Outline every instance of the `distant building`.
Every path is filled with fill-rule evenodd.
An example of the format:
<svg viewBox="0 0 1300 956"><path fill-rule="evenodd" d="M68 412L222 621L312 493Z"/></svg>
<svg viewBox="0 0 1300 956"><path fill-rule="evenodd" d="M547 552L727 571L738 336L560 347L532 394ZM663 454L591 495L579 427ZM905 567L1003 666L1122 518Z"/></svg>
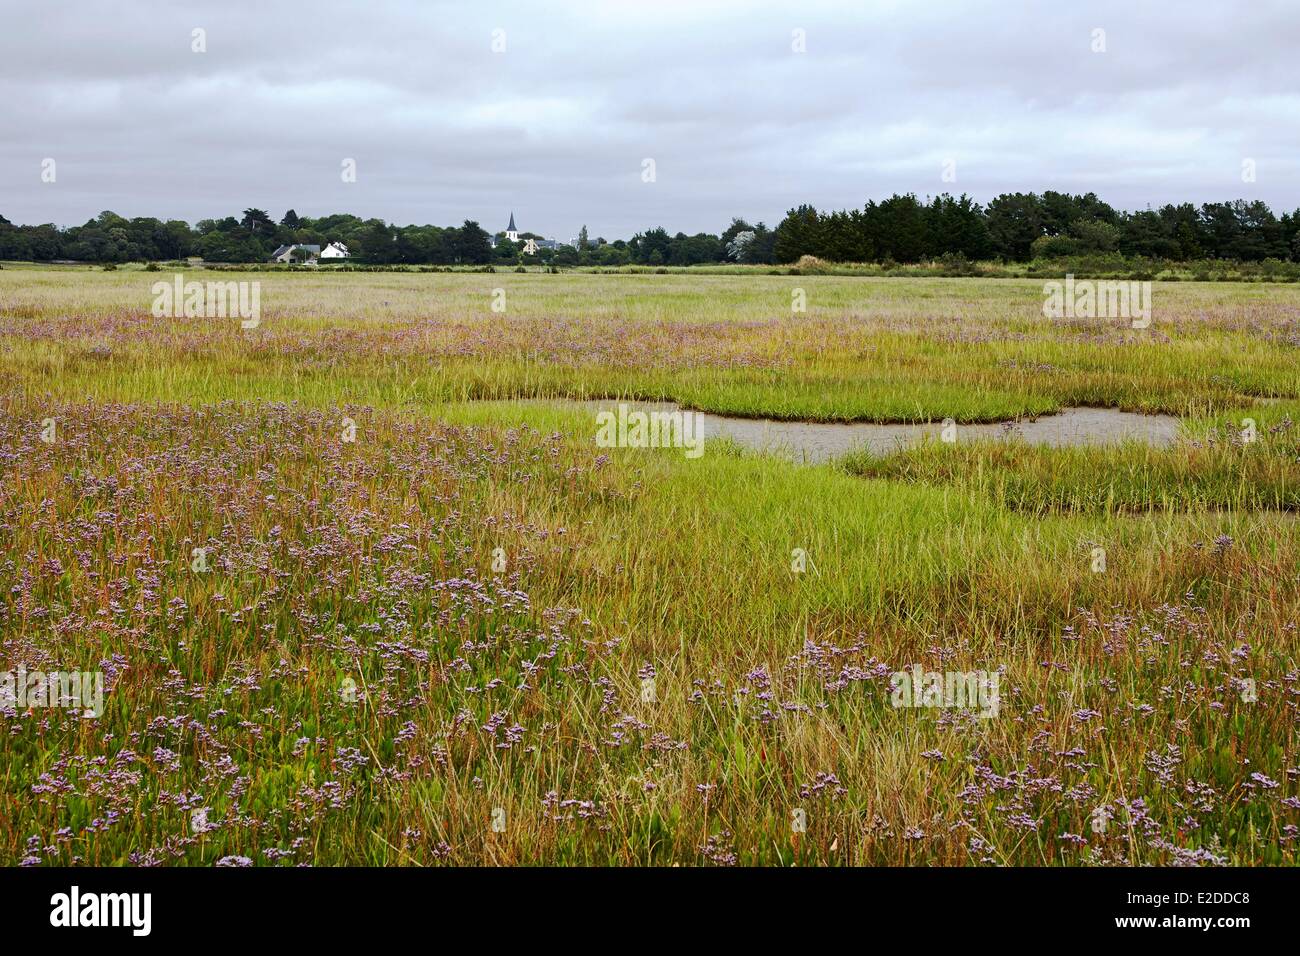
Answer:
<svg viewBox="0 0 1300 956"><path fill-rule="evenodd" d="M288 263L295 261L294 254L295 250L304 250L308 255L307 261L314 261L321 255L321 246L313 244L294 244L280 246L273 254L270 261Z"/></svg>
<svg viewBox="0 0 1300 956"><path fill-rule="evenodd" d="M320 258L325 259L331 259L346 258L350 257L350 252L344 243L340 242L330 242L320 253Z"/></svg>
<svg viewBox="0 0 1300 956"><path fill-rule="evenodd" d="M559 249L564 244L553 238L549 239L537 239L529 238L524 241L524 253L528 255L535 255L539 250L548 249L554 251ZM517 228L514 215L512 210L508 225L504 233L504 238L511 242L520 242L520 232ZM490 245L495 248L502 234L498 233L490 237Z"/></svg>

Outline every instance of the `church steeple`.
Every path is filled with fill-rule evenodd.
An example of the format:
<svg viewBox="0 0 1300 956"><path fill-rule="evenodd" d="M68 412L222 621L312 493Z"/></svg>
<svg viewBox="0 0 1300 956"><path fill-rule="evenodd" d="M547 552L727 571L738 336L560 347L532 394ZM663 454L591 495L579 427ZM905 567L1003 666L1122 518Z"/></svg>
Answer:
<svg viewBox="0 0 1300 956"><path fill-rule="evenodd" d="M509 224L507 230L509 233L517 232L514 216L513 217L513 210L510 215Z"/></svg>

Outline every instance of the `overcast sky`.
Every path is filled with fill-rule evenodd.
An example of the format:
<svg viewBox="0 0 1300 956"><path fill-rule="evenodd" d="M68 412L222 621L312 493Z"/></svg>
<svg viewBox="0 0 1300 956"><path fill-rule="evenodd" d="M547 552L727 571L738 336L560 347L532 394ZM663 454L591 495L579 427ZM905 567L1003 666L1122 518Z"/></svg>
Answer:
<svg viewBox="0 0 1300 956"><path fill-rule="evenodd" d="M1174 202L1260 197L1279 211L1300 206L1300 12L1293 1L1067 3L1060 0L745 3L726 0L606 0L600 3L372 2L64 2L0 0L0 213L15 222L79 224L102 210L196 221L261 206L278 220L290 206L303 216L342 212L406 223L454 224L469 218L496 232L513 209L520 228L564 239L581 227L612 240L660 223L673 232L721 231L734 215L775 224L796 203L846 209L897 191L969 193L982 202L1005 190L1092 191L1124 209ZM42 161L55 159L55 183L42 183ZM356 160L356 182L342 181L345 159ZM193 52L195 29L205 30L206 52ZM1255 182L1243 182L1243 161L1254 160ZM642 181L645 159L654 159L654 182Z"/></svg>

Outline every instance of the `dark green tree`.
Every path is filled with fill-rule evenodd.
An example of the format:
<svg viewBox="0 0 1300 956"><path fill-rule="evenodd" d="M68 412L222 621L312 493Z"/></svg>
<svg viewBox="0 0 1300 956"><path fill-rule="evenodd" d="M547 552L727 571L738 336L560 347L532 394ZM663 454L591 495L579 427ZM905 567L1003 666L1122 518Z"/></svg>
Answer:
<svg viewBox="0 0 1300 956"><path fill-rule="evenodd" d="M1043 214L1038 197L1032 193L1001 194L989 203L986 216L987 228L996 255L1018 261L1026 261L1030 258L1032 242L1045 232L1043 224Z"/></svg>
<svg viewBox="0 0 1300 956"><path fill-rule="evenodd" d="M254 208L250 208L243 211L240 225L249 232L255 235L261 232L272 232L275 224L264 210Z"/></svg>
<svg viewBox="0 0 1300 956"><path fill-rule="evenodd" d="M459 262L467 264L488 264L492 258L492 250L488 234L474 221L466 220L457 232L455 243L456 257Z"/></svg>
<svg viewBox="0 0 1300 956"><path fill-rule="evenodd" d="M794 262L804 255L818 255L823 243L821 218L814 206L804 204L789 211L784 220L777 226L774 247L775 261L782 263Z"/></svg>

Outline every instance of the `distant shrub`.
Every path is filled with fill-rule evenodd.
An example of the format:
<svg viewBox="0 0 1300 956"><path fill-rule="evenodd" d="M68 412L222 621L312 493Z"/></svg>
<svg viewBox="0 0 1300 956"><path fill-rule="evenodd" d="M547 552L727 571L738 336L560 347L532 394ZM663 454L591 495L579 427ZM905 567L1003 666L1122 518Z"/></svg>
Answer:
<svg viewBox="0 0 1300 956"><path fill-rule="evenodd" d="M937 262L942 275L958 277L979 275L981 271L961 252L950 252L942 255Z"/></svg>
<svg viewBox="0 0 1300 956"><path fill-rule="evenodd" d="M1031 255L1033 259L1057 259L1077 255L1080 251L1080 244L1078 240L1072 237L1064 235L1043 235L1034 240L1031 245Z"/></svg>
<svg viewBox="0 0 1300 956"><path fill-rule="evenodd" d="M811 275L828 274L830 271L830 265L823 260L815 256L809 255L802 255L796 263L795 268L799 271L795 274L806 274Z"/></svg>

